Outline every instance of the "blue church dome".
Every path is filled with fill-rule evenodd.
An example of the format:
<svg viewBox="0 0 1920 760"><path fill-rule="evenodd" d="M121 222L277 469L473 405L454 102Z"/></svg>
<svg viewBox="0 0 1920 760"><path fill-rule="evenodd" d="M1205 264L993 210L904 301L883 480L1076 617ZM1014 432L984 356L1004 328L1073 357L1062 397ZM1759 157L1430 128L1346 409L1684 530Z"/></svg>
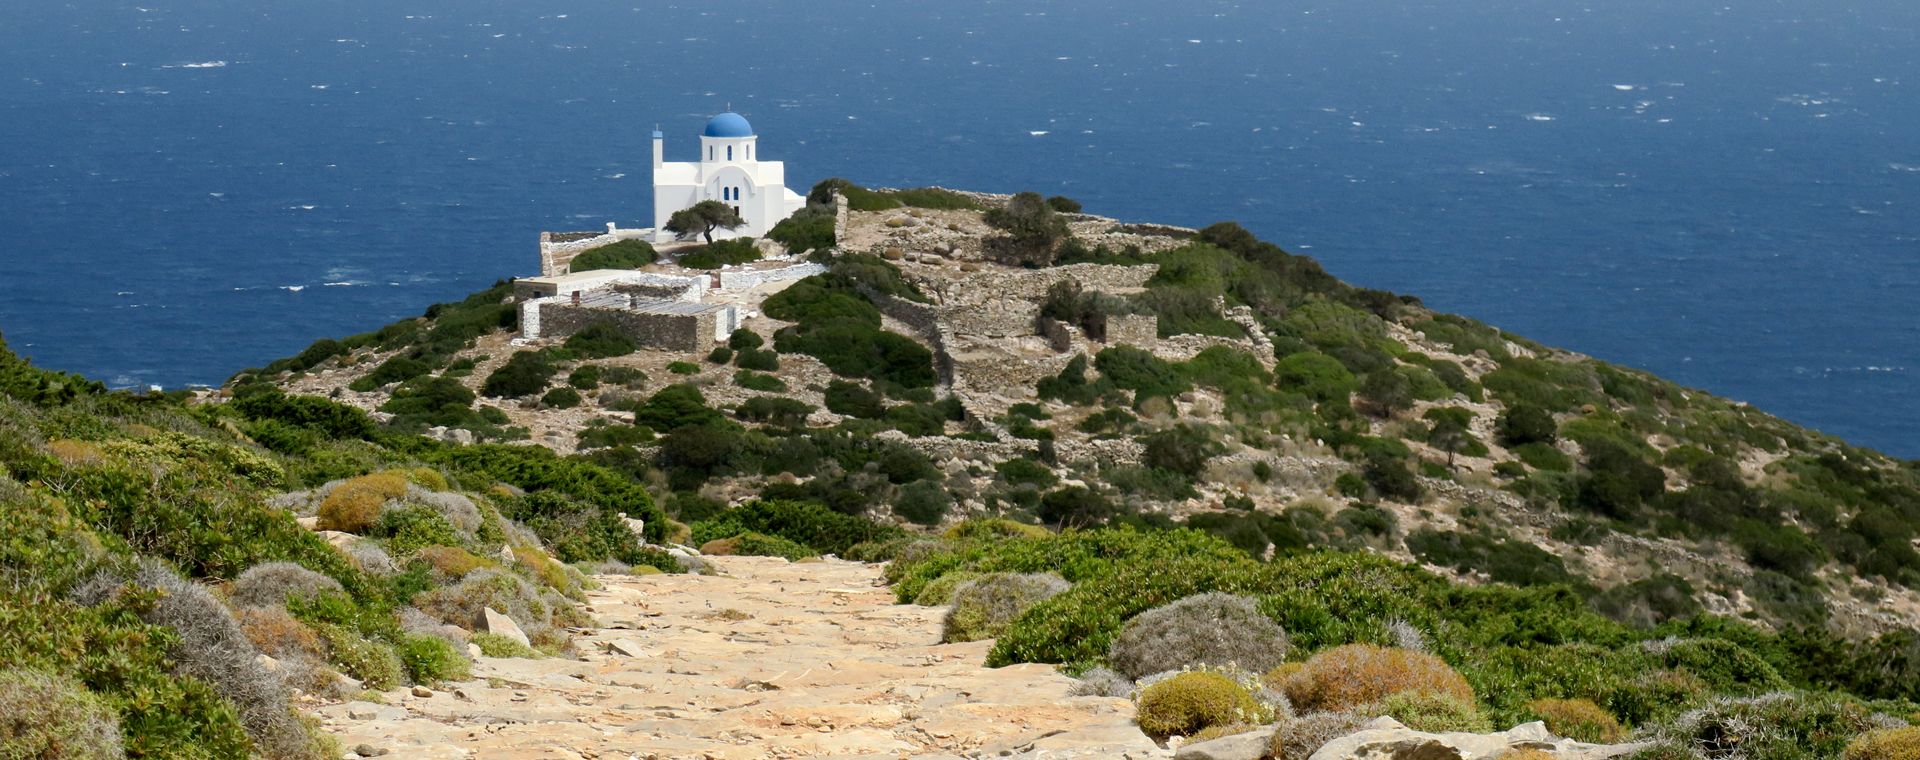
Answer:
<svg viewBox="0 0 1920 760"><path fill-rule="evenodd" d="M753 131L748 121L738 114L731 112L725 112L711 118L706 125L703 136L721 138L741 138L753 136Z"/></svg>

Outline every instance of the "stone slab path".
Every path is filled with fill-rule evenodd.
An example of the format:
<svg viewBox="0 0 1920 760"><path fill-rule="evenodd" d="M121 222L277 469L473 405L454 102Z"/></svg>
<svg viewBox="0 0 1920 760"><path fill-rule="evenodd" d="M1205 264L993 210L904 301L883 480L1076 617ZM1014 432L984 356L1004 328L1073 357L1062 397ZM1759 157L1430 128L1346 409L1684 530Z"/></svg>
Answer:
<svg viewBox="0 0 1920 760"><path fill-rule="evenodd" d="M583 659L481 659L473 680L422 696L410 690L389 693L385 705L363 702L328 705L314 710L349 751L362 743L401 758L587 758L660 760L778 758L1170 758L1136 728L1126 699L1068 696L1073 681L1045 665L982 668L989 642L939 644L941 609L894 604L877 567L834 560L793 564L776 558L718 557L719 576L603 576L589 600L598 628L578 635Z"/></svg>

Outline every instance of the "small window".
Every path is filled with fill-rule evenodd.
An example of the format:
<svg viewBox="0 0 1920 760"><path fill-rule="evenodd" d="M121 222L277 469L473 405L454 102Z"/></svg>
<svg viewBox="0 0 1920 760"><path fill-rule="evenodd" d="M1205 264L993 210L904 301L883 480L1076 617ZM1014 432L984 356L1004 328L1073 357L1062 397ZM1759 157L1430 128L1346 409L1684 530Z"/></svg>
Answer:
<svg viewBox="0 0 1920 760"><path fill-rule="evenodd" d="M732 162L733 158L733 147L728 145L727 156L727 160Z"/></svg>
<svg viewBox="0 0 1920 760"><path fill-rule="evenodd" d="M711 161L714 159L714 149L711 145L709 148L709 155L708 160Z"/></svg>

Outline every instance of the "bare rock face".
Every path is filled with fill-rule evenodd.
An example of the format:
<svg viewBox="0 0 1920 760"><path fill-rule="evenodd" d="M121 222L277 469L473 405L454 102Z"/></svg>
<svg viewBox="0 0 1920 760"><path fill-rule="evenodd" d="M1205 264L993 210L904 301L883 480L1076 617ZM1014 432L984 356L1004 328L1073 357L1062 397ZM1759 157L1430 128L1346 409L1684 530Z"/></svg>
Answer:
<svg viewBox="0 0 1920 760"><path fill-rule="evenodd" d="M509 617L490 608L485 608L482 615L481 626L485 632L506 637L523 646L531 646L530 640L519 626Z"/></svg>
<svg viewBox="0 0 1920 760"><path fill-rule="evenodd" d="M1570 760L1602 760L1628 755L1642 748L1643 744L1596 745L1555 737L1539 722L1523 724L1507 731L1488 734L1460 733L1437 734L1415 731L1390 718L1382 717L1368 724L1364 730L1328 743L1312 755L1310 760L1492 760L1510 751L1537 750Z"/></svg>
<svg viewBox="0 0 1920 760"><path fill-rule="evenodd" d="M1259 760L1266 755L1274 729L1267 727L1252 731L1183 746L1175 754L1175 760Z"/></svg>

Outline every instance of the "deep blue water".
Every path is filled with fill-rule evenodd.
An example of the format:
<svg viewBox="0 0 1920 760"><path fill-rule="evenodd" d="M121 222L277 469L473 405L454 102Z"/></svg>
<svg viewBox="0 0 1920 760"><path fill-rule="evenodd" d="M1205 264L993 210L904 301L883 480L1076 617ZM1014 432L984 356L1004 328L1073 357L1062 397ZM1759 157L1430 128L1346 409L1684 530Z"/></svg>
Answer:
<svg viewBox="0 0 1920 760"><path fill-rule="evenodd" d="M1359 284L1402 291L1542 341L1654 371L1894 454L1920 457L1920 5L1909 0L1736 2L1451 0L1419 3L1113 0L653 3L396 0L5 3L0 18L0 331L36 361L122 384L210 384L326 337L357 333L533 268L537 230L641 225L649 205L647 133L661 123L671 159L690 160L703 116L730 104L755 122L765 157L786 160L796 189L833 174L877 184L1069 193L1108 216L1196 225L1232 218Z"/></svg>

